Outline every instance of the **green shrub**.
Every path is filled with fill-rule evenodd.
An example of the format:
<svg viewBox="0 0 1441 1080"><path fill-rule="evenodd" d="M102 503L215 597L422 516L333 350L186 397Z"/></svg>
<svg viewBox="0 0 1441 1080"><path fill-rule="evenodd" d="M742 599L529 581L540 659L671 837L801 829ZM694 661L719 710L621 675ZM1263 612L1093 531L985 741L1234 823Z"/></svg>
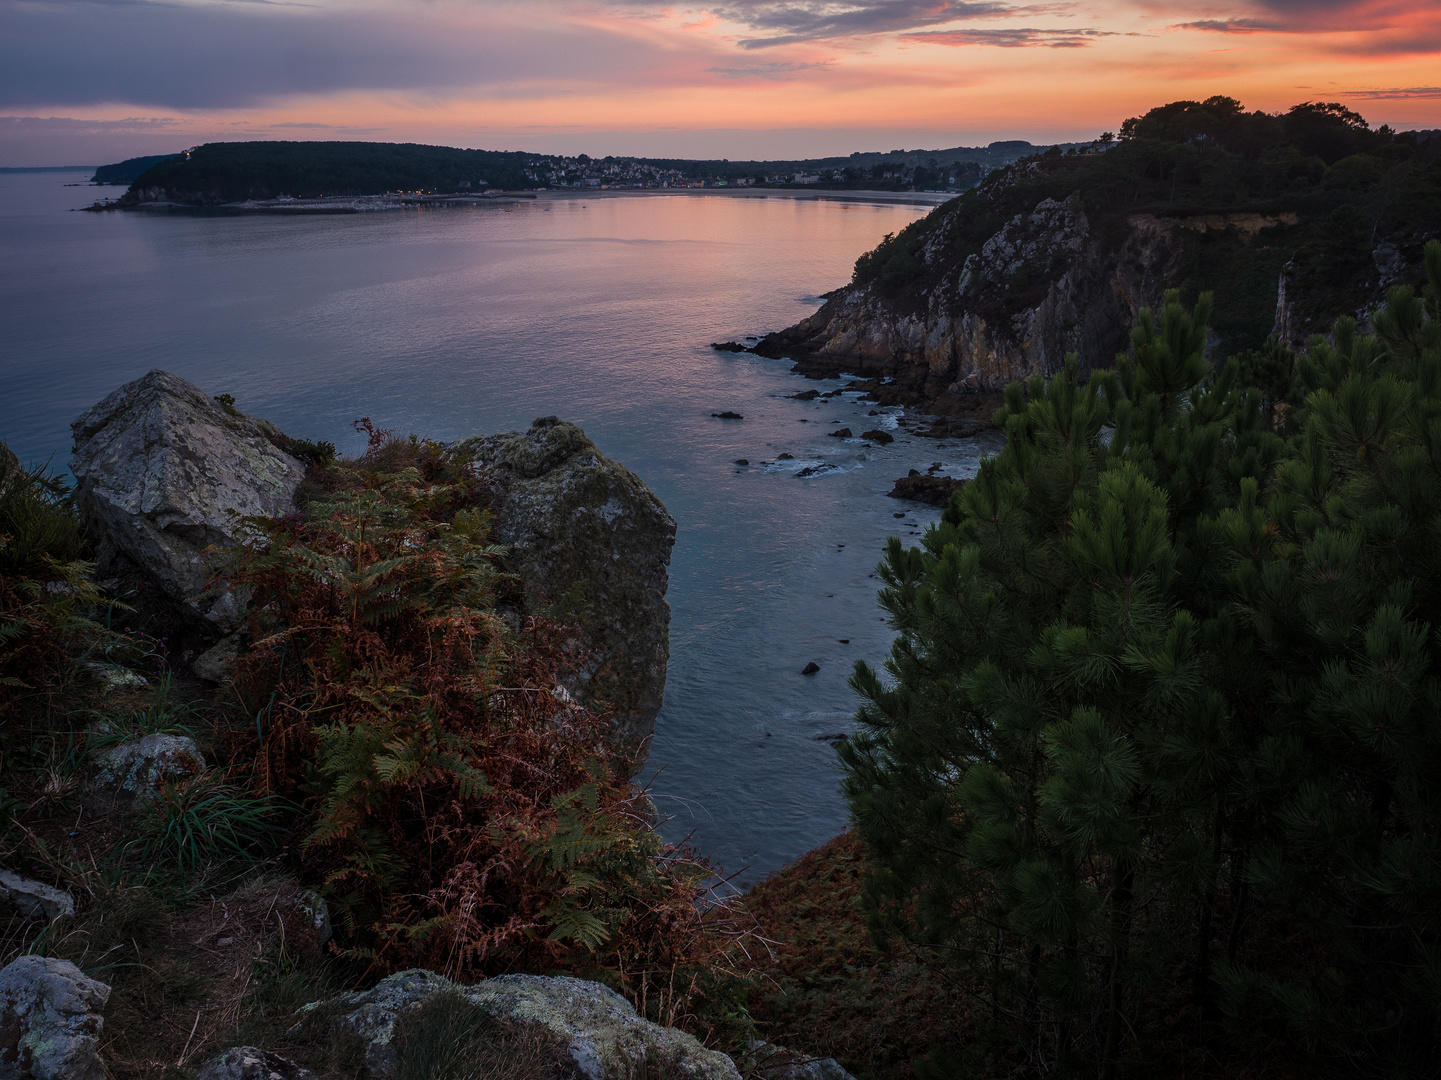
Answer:
<svg viewBox="0 0 1441 1080"><path fill-rule="evenodd" d="M237 861L248 862L279 847L288 831L278 820L285 803L273 796L255 794L225 779L219 772L211 771L175 784L163 785L140 825L140 860L149 867L175 871L192 881Z"/></svg>
<svg viewBox="0 0 1441 1080"><path fill-rule="evenodd" d="M48 581L63 580L62 566L79 558L84 546L80 524L69 490L62 479L42 469L26 470L6 451L0 453L0 575L35 578Z"/></svg>

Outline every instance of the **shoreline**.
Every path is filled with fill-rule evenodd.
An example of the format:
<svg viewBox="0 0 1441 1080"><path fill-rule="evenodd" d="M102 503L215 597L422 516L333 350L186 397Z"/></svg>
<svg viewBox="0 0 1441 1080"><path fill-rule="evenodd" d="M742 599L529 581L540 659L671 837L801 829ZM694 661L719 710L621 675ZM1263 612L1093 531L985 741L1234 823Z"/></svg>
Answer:
<svg viewBox="0 0 1441 1080"><path fill-rule="evenodd" d="M565 202L580 199L653 197L658 196L685 197L786 198L801 201L824 201L884 205L911 205L935 208L958 195L950 192L900 192L859 189L854 191L835 189L739 187L735 188L676 188L553 190L546 189L489 193L451 193L440 195L397 193L357 196L327 196L303 199L269 199L206 205L159 200L127 203L120 199L100 201L79 209L84 212L101 212L113 210L187 212L221 216L250 215L350 214L451 206L473 208L486 205L513 206L521 202Z"/></svg>

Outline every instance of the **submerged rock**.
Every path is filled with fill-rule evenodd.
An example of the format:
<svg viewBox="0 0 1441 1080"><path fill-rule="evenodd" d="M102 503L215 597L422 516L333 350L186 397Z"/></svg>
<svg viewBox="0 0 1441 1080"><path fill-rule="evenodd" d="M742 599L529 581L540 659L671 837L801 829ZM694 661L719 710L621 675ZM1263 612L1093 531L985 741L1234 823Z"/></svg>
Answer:
<svg viewBox="0 0 1441 1080"><path fill-rule="evenodd" d="M702 1046L693 1036L643 1020L623 997L603 985L574 978L521 975L502 976L461 987L433 972L416 969L392 975L367 991L346 994L305 1007L313 1022L328 1021L332 1029L360 1037L364 1043L364 1066L374 1078L391 1078L400 1070L405 1020L435 995L452 991L499 1022L506 1030L532 1036L540 1051L552 1057L561 1074L595 1080L628 1080L650 1068L660 1068L662 1075L708 1080L740 1080L732 1059Z"/></svg>
<svg viewBox="0 0 1441 1080"><path fill-rule="evenodd" d="M204 772L206 762L194 740L188 737L168 734L150 734L104 749L95 759L93 778L94 786L99 790L144 797L154 796L160 785Z"/></svg>
<svg viewBox="0 0 1441 1080"><path fill-rule="evenodd" d="M104 1025L103 1012L111 987L85 975L71 962L57 958L25 955L0 971L0 1077L17 1080L106 1080L107 1073L99 1055L99 1037Z"/></svg>
<svg viewBox="0 0 1441 1080"><path fill-rule="evenodd" d="M496 540L512 547L507 562L524 583L526 610L534 613L560 602L586 634L592 655L565 688L583 703L605 702L614 707L615 738L626 753L642 758L663 699L669 651L668 571L676 524L657 497L634 473L603 455L579 427L551 416L536 420L530 430L470 438L454 444L450 449L508 477L507 489L497 509Z"/></svg>
<svg viewBox="0 0 1441 1080"><path fill-rule="evenodd" d="M70 464L77 481L76 497L90 528L115 550L132 560L168 597L209 622L229 631L239 625L243 605L227 587L209 585L211 566L203 551L210 545L226 547L236 542L239 516L273 516L288 513L305 469L301 462L278 448L274 441L282 437L274 426L224 406L193 384L171 373L155 370L115 391L72 423L75 452Z"/></svg>

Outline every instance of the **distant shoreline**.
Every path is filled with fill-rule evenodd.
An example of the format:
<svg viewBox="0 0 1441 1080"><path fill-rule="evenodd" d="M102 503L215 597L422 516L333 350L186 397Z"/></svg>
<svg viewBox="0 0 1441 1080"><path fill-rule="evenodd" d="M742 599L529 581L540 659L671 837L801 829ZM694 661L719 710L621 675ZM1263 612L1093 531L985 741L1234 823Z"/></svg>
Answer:
<svg viewBox="0 0 1441 1080"><path fill-rule="evenodd" d="M408 209L457 206L515 205L520 202L565 202L606 198L661 196L720 196L746 198L786 198L808 201L833 201L891 205L937 206L958 195L946 192L907 192L806 188L737 187L733 188L676 188L505 191L493 193L429 195L401 193L361 196L329 196L307 199L280 199L252 200L206 206L166 201L127 203L120 200L102 200L80 210L89 211L128 210L205 213L221 216L244 215L312 215L369 213Z"/></svg>

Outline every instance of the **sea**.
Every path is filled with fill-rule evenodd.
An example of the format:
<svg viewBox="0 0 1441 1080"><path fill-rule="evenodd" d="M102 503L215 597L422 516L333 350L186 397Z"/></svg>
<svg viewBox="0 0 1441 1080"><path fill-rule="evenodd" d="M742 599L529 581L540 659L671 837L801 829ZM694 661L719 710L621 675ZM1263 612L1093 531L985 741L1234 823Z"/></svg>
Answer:
<svg viewBox="0 0 1441 1080"><path fill-rule="evenodd" d="M986 438L940 442L909 433L898 410L864 402L856 392L808 402L790 398L804 389L839 390L845 380L804 380L786 362L709 347L784 328L818 309L822 294L847 282L856 257L927 212L944 197L885 200L712 192L547 194L516 202L328 216L229 216L183 212L76 212L112 190L88 187L86 172L0 173L0 436L26 463L68 467L70 421L113 389L155 367L175 372L297 437L331 440L350 453L363 448L353 420L442 440L526 427L539 415L578 422L605 453L632 469L656 492L679 524L670 575L671 653L665 702L642 774L663 817L662 832L710 857L735 888L746 888L847 827L835 745L853 729L857 701L846 680L857 660L881 664L894 637L878 604L875 567L890 534L912 544L939 511L885 495L911 467L966 477L996 444ZM883 447L827 435L838 428L893 430L897 441Z"/></svg>

